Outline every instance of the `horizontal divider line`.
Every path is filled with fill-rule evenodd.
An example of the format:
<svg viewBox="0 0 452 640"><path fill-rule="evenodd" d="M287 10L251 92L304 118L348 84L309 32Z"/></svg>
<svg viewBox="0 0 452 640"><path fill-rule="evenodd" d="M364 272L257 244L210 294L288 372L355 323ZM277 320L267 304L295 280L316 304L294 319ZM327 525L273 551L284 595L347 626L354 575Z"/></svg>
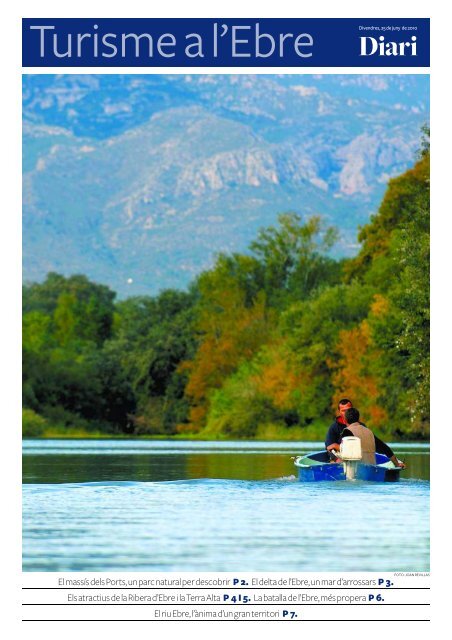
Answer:
<svg viewBox="0 0 452 640"><path fill-rule="evenodd" d="M149 606L191 606L201 608L207 606L213 606L233 608L239 606L251 607L258 606L290 606L294 607L305 606L394 606L431 606L430 603L386 603L382 602L370 603L313 603L302 602L298 603L290 602L246 603L237 603L227 604L226 602L214 603L189 603L185 602L175 603L131 603L114 603L110 602L104 603L22 603L22 606Z"/></svg>
<svg viewBox="0 0 452 640"><path fill-rule="evenodd" d="M200 622L207 622L211 621L216 622L247 622L245 621L254 622L258 621L281 622L367 622L430 622L430 619L328 619L324 620L320 619L297 619L285 620L279 619L277 620L273 618L256 620L250 619L233 620L229 619L186 619L164 619L157 618L153 619L22 619L22 622L150 622L187 622L191 621Z"/></svg>
<svg viewBox="0 0 452 640"><path fill-rule="evenodd" d="M338 590L344 590L348 591L361 590L372 591L377 590L385 592L400 590L430 590L430 587L338 587L334 588L324 587L241 587L235 586L227 587L75 587L22 587L22 590L116 590L158 590L162 591L171 590L184 590L188 591L209 590L208 591L233 589L235 591L251 590L255 591L264 590L288 590L295 591L318 590L327 590L331 591Z"/></svg>

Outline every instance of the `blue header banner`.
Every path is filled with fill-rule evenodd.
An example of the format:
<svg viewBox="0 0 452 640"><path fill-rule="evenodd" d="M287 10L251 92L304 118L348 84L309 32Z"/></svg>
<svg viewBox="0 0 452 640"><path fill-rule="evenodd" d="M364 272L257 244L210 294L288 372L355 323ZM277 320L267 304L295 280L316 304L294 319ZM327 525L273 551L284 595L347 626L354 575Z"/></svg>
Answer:
<svg viewBox="0 0 452 640"><path fill-rule="evenodd" d="M183 18L153 19L114 19L100 18L73 19L59 18L53 19L25 18L23 22L23 67L430 67L430 42L429 19L348 19L245 19Z"/></svg>

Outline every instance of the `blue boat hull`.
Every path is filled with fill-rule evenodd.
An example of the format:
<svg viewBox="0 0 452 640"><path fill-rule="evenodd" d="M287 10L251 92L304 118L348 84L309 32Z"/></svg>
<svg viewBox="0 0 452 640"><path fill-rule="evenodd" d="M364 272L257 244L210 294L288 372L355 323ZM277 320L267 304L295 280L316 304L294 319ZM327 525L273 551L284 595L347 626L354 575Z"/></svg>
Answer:
<svg viewBox="0 0 452 640"><path fill-rule="evenodd" d="M299 458L295 461L299 474L299 480L303 482L334 481L345 481L346 479L342 463L331 463L326 451L310 453L306 457ZM400 468L390 468L385 465L390 461L387 457L381 454L376 454L376 465L358 463L355 476L355 480L378 482L397 482L400 478Z"/></svg>

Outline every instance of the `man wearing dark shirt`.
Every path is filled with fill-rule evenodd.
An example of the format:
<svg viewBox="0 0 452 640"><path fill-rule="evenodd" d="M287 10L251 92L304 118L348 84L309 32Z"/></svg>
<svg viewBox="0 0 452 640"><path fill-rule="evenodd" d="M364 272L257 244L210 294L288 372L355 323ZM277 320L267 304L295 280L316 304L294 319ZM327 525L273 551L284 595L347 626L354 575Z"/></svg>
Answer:
<svg viewBox="0 0 452 640"><path fill-rule="evenodd" d="M336 418L336 422L331 425L328 432L325 445L333 460L336 458L334 451L340 449L340 443L343 437L351 436L355 435L348 427L353 424L357 424L361 425L367 429L363 423L359 422L360 415L358 410L353 408L350 401L346 400L342 400L339 404L339 411L342 413ZM404 463L398 460L390 447L373 434L375 442L375 452L382 454L389 458L395 466L405 467ZM339 438L329 444L327 442L334 437ZM345 402L349 405L344 408L343 402ZM340 428L340 434L337 433Z"/></svg>
<svg viewBox="0 0 452 640"><path fill-rule="evenodd" d="M339 413L336 417L334 422L329 427L325 442L325 446L328 451L332 451L334 449L339 449L339 445L341 440L341 434L346 425L345 418L345 413L347 409L352 408L352 402L348 399L345 398L339 401L338 408Z"/></svg>

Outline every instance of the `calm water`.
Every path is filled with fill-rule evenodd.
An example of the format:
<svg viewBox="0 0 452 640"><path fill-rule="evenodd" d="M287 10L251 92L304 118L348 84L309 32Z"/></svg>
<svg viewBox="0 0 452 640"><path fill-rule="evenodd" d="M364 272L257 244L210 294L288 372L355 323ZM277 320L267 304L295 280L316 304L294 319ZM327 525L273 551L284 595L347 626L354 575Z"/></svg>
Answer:
<svg viewBox="0 0 452 640"><path fill-rule="evenodd" d="M312 443L119 441L27 440L23 446L23 570L31 571L429 571L429 448L425 445L393 445L394 450L408 465L399 484L354 482L302 484L295 479L292 455L322 448Z"/></svg>

